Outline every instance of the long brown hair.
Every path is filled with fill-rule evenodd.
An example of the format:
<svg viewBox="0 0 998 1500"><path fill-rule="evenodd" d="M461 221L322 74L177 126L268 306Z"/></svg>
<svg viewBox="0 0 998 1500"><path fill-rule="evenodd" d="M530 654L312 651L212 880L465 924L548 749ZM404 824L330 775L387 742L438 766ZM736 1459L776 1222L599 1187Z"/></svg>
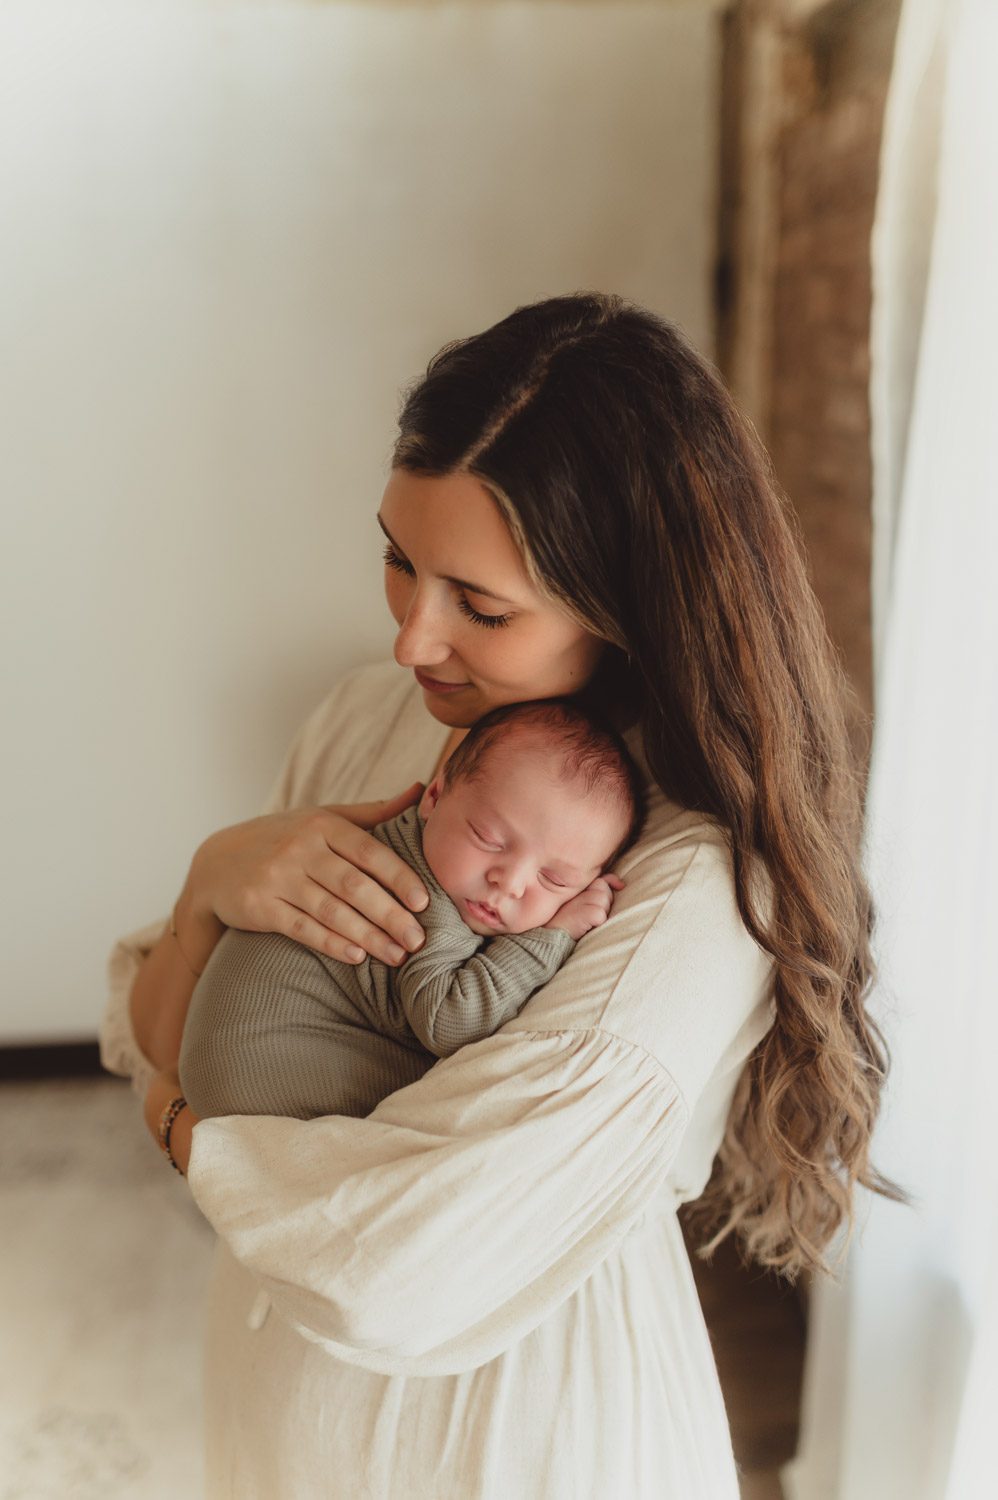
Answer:
<svg viewBox="0 0 998 1500"><path fill-rule="evenodd" d="M716 818L729 839L738 909L749 933L774 959L775 1021L742 1070L711 1180L695 1208L695 1222L714 1238L698 1252L706 1257L733 1231L746 1257L793 1280L805 1268L832 1273L821 1252L845 1218L854 1233L854 1184L906 1203L905 1191L873 1169L868 1153L888 1067L887 1043L863 1004L873 978L871 897L860 866L862 779L845 725L850 691L807 577L799 533L765 450L712 368L668 321L617 295L581 292L520 307L485 332L446 344L404 395L392 464L422 477L466 472L478 479L499 504L536 586L609 644L589 693L641 729L648 765L666 797Z"/></svg>

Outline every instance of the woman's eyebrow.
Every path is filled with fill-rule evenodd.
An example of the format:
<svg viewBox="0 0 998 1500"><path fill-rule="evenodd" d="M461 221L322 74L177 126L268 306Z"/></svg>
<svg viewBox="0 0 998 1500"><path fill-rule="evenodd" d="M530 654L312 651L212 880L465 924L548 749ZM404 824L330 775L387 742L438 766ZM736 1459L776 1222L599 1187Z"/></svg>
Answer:
<svg viewBox="0 0 998 1500"><path fill-rule="evenodd" d="M485 587L451 575L440 575L446 580L471 591L501 602L515 604L516 601ZM402 556L406 555L403 550L391 535L378 514L376 518L380 527L392 545Z"/></svg>

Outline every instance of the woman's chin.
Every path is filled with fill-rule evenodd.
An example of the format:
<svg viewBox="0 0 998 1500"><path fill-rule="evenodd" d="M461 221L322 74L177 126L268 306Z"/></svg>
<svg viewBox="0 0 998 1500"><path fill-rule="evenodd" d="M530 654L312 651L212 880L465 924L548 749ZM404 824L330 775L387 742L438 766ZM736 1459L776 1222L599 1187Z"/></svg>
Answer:
<svg viewBox="0 0 998 1500"><path fill-rule="evenodd" d="M422 688L424 703L431 716L441 723L454 728L469 728L481 714L470 712L467 706L459 707L457 703Z"/></svg>

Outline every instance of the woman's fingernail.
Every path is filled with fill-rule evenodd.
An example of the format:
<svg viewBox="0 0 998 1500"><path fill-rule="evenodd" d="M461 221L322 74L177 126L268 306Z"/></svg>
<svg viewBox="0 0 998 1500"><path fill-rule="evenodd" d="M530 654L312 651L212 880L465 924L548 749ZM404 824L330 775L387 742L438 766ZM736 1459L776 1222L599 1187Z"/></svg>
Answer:
<svg viewBox="0 0 998 1500"><path fill-rule="evenodd" d="M421 910L427 905L427 896L424 891L413 889L407 898L408 903L412 909Z"/></svg>
<svg viewBox="0 0 998 1500"><path fill-rule="evenodd" d="M365 956L364 950L356 946L349 946L347 950L347 956L350 961L357 962L361 961Z"/></svg>
<svg viewBox="0 0 998 1500"><path fill-rule="evenodd" d="M405 940L409 948L414 951L423 944L424 936L423 930L418 927L407 929L405 936Z"/></svg>

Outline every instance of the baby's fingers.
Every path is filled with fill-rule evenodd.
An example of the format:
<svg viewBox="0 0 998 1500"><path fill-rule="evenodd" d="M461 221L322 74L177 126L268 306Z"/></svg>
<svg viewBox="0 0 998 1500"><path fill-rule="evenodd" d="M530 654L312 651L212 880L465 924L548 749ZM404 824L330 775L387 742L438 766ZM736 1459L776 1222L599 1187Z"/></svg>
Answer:
<svg viewBox="0 0 998 1500"><path fill-rule="evenodd" d="M608 889L602 891L590 891L584 904L588 919L601 922L607 918L613 897Z"/></svg>

